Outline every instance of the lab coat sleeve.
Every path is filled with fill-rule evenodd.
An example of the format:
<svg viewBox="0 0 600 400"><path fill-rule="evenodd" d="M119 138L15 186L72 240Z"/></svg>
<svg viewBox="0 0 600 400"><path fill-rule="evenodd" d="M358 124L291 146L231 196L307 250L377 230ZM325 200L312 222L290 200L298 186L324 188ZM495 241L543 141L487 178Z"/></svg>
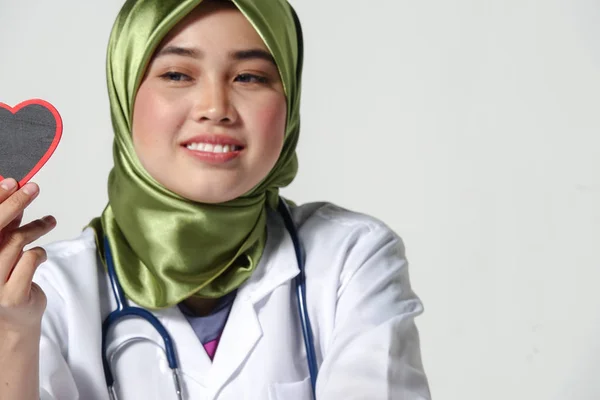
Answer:
<svg viewBox="0 0 600 400"><path fill-rule="evenodd" d="M317 381L317 399L423 400L430 399L428 384L421 360L419 335L413 319L423 311L422 304L412 290L409 281L408 267L402 241L395 233L385 226L376 226L367 233L356 239L347 251L338 289L334 331L323 358Z"/></svg>
<svg viewBox="0 0 600 400"><path fill-rule="evenodd" d="M47 307L42 320L42 334L40 340L40 365L39 370L40 400L77 400L79 396L73 375L66 360L68 356L67 351L67 324L64 314L64 300L49 279L45 279L45 273L38 273L35 280L47 296Z"/></svg>

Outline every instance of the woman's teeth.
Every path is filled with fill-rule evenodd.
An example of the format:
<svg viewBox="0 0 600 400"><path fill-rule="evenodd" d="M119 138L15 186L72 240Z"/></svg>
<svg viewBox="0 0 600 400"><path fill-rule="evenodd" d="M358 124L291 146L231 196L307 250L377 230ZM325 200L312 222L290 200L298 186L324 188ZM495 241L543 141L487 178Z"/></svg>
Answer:
<svg viewBox="0 0 600 400"><path fill-rule="evenodd" d="M199 151L217 153L225 153L237 151L241 150L241 146L231 145L222 145L218 144L214 145L209 143L191 143L186 146L189 150Z"/></svg>

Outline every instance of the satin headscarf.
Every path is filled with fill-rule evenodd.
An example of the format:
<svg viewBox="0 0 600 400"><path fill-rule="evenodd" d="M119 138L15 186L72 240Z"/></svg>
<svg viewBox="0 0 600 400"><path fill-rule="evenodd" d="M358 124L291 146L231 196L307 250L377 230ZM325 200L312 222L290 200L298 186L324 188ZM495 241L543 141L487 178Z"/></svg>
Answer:
<svg viewBox="0 0 600 400"><path fill-rule="evenodd" d="M151 57L166 34L203 0L128 0L121 9L110 36L107 55L107 76L112 122L115 136L113 147L114 166L108 178L109 203L101 215L90 223L95 232L100 254L104 262L104 235L108 238L118 278L127 296L141 306L153 309L170 307L193 295L208 298L218 298L238 288L252 273L261 258L266 240L266 207L277 207L279 188L288 185L295 177L297 170L296 146L299 133L299 109L302 56L302 38L300 26L293 10L286 0L231 0L252 24L274 57L282 80L287 101L287 121L283 150L276 164L267 177L248 193L229 202L217 204L205 204L190 201L166 189L148 174L142 166L134 150L131 131L134 99Z"/></svg>

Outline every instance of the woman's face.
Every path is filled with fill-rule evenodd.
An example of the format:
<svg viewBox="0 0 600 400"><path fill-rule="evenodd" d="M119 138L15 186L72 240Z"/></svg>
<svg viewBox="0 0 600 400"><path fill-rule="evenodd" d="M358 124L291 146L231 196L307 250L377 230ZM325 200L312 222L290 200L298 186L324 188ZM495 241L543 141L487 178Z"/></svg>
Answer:
<svg viewBox="0 0 600 400"><path fill-rule="evenodd" d="M228 2L205 1L175 27L159 46L150 63L135 99L133 118L133 141L135 150L143 166L153 178L168 189L190 200L206 203L219 203L234 199L246 193L260 182L274 166L282 149L286 122L286 98L278 70L266 46L252 26L235 6Z"/></svg>

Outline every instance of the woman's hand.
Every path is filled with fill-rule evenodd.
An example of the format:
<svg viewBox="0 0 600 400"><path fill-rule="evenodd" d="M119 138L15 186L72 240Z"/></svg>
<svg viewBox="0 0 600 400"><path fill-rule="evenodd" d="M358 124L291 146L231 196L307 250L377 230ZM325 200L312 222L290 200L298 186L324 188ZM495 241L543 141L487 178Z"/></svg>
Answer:
<svg viewBox="0 0 600 400"><path fill-rule="evenodd" d="M36 184L28 183L17 191L17 182L10 178L0 182L0 337L29 335L40 330L41 319L46 307L46 296L38 285L32 282L33 275L37 267L46 260L46 254L44 249L37 247L24 251L24 247L38 239L53 229L57 223L53 217L48 216L21 226L21 220L25 209L38 195L39 189Z"/></svg>

